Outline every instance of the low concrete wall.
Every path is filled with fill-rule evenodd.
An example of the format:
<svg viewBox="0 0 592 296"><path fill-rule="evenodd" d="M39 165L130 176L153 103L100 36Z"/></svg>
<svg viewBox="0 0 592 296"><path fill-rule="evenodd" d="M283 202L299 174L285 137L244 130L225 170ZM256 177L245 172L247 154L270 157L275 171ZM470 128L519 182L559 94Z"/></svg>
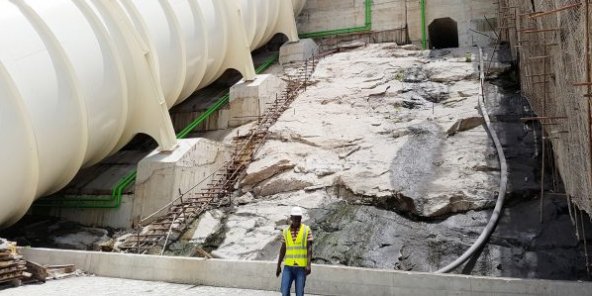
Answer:
<svg viewBox="0 0 592 296"><path fill-rule="evenodd" d="M576 282L477 277L457 275L444 275L358 268L318 265L313 265L313 273L307 282L307 292L312 294L329 295L394 295L403 296L484 295L553 295L572 296L588 295L592 289L592 282ZM75 264L77 268L100 276L166 282L262 290L279 291L279 280L275 276L275 263L256 261L235 261L180 257L171 257L61 250L28 248L23 248L19 251L29 260L44 264Z"/></svg>

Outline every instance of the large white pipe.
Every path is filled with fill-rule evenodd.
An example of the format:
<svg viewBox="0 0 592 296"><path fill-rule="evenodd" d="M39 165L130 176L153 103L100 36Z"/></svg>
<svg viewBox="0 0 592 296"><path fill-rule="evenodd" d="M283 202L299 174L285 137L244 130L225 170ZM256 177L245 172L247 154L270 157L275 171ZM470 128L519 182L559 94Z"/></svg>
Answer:
<svg viewBox="0 0 592 296"><path fill-rule="evenodd" d="M302 10L306 0L5 0L0 2L0 144L0 228L12 224L23 216L36 198L56 192L68 184L82 167L94 164L120 149L140 132L155 138L162 150L172 150L177 142L167 109L184 100L197 90L211 83L230 68L236 69L247 79L252 79L255 74L250 52L266 43L277 33L284 33L292 42L298 39L293 15Z"/></svg>

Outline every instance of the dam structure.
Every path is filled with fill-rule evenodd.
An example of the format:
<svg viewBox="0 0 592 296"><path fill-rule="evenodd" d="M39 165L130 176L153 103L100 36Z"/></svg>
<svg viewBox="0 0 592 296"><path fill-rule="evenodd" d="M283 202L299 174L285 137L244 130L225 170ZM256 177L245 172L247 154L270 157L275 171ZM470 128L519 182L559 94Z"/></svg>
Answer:
<svg viewBox="0 0 592 296"><path fill-rule="evenodd" d="M579 0L0 0L0 179L0 291L13 284L7 295L75 294L91 288L97 295L173 294L221 294L272 295L279 290L282 249L291 250L287 231L298 215L310 235L298 234L305 247L312 272L306 279L306 293L326 295L588 295L592 285L592 80L591 3ZM43 269L66 273L63 279L33 286L25 277ZM8 256L19 266L1 266Z"/></svg>

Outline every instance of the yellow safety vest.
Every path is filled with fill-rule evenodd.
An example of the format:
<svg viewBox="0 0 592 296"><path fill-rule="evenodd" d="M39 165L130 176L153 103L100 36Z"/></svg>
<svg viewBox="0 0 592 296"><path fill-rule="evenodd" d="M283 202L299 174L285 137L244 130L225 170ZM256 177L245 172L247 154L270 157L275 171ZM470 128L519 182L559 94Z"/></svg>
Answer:
<svg viewBox="0 0 592 296"><path fill-rule="evenodd" d="M287 266L296 266L307 267L307 248L308 240L307 240L310 229L307 225L301 224L298 234L295 240L293 240L291 231L289 226L283 230L283 234L286 244L286 252L284 260L284 264Z"/></svg>

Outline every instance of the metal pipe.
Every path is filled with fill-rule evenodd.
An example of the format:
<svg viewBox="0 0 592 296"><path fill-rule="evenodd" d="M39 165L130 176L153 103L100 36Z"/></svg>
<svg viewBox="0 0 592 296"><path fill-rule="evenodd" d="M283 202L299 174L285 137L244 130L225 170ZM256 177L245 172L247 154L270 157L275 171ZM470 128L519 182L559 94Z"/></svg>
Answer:
<svg viewBox="0 0 592 296"><path fill-rule="evenodd" d="M283 33L292 41L298 40L293 13L299 13L306 0L175 0L163 1L125 0L102 1L82 0L10 0L0 2L0 73L0 135L7 144L0 146L0 180L0 199L6 206L0 207L0 227L10 225L22 217L35 199L56 192L72 180L80 168L92 165L117 151L140 132L155 138L162 150L172 150L177 144L168 109L186 99L190 94L212 82L230 68L238 70L245 79L253 79L255 74L250 51L268 41L277 33Z"/></svg>
<svg viewBox="0 0 592 296"><path fill-rule="evenodd" d="M427 41L426 22L426 9L425 0L421 0L420 2L421 10L421 16L422 36L422 47L424 50L427 49Z"/></svg>

